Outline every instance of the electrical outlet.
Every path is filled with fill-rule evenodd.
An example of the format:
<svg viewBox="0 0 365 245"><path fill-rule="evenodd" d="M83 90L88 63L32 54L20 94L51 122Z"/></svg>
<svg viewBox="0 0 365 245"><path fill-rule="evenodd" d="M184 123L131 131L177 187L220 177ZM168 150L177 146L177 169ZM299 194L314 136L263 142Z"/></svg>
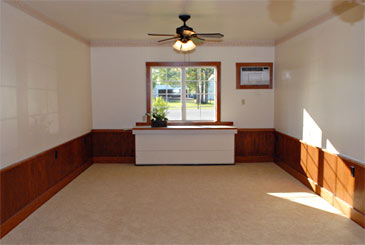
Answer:
<svg viewBox="0 0 365 245"><path fill-rule="evenodd" d="M355 177L355 167L353 166L350 167L351 171L351 176L354 177Z"/></svg>
<svg viewBox="0 0 365 245"><path fill-rule="evenodd" d="M242 105L245 105L246 101L245 103L245 99L242 99L241 102Z"/></svg>

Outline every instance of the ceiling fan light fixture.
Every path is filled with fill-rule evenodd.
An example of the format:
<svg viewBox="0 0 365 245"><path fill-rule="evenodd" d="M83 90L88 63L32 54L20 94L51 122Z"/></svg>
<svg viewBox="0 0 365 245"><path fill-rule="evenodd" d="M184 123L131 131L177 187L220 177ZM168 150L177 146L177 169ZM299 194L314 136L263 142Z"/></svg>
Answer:
<svg viewBox="0 0 365 245"><path fill-rule="evenodd" d="M187 52L195 49L196 46L192 40L187 40L189 41L184 42L180 40L178 40L174 43L173 48L178 51Z"/></svg>
<svg viewBox="0 0 365 245"><path fill-rule="evenodd" d="M159 42L163 42L173 40L177 40L173 45L174 49L180 52L186 52L194 50L196 48L196 44L192 41L192 39L196 42L198 43L207 39L205 38L223 38L224 36L223 34L219 33L196 33L193 29L193 28L186 25L186 21L190 19L190 15L186 14L181 14L183 15L179 15L180 20L182 20L184 24L176 29L176 34L149 34L147 35L153 36L157 36L170 37L157 41Z"/></svg>

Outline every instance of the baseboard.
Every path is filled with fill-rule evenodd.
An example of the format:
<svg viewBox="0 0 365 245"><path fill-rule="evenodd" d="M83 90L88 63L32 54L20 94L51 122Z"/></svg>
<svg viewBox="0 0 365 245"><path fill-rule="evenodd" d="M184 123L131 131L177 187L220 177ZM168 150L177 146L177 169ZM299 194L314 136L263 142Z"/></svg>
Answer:
<svg viewBox="0 0 365 245"><path fill-rule="evenodd" d="M41 206L59 191L62 189L74 179L89 167L92 163L92 161L88 161L76 169L56 184L27 205L3 223L0 228L0 239L4 236L9 232Z"/></svg>
<svg viewBox="0 0 365 245"><path fill-rule="evenodd" d="M241 163L258 162L273 162L274 160L273 156L235 156L235 163Z"/></svg>
<svg viewBox="0 0 365 245"><path fill-rule="evenodd" d="M275 159L275 163L287 172L297 179L306 186L311 189L317 194L343 213L344 215L352 220L364 228L365 228L365 214L357 210L342 200L326 189L320 186L314 181L306 176L300 173L276 157Z"/></svg>
<svg viewBox="0 0 365 245"><path fill-rule="evenodd" d="M93 163L133 163L134 165L135 161L135 157L93 157Z"/></svg>

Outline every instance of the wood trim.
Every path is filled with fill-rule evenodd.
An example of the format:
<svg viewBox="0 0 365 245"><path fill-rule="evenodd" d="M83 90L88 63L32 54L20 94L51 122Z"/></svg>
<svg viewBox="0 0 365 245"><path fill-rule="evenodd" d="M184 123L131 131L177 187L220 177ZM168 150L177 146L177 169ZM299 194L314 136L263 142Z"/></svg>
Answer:
<svg viewBox="0 0 365 245"><path fill-rule="evenodd" d="M90 132L63 143L50 149L44 151L32 156L15 163L8 166L2 169L0 169L0 175L10 170L26 163L26 162L34 160L51 151L54 151L60 148L62 148L71 143L78 140L86 137L91 134L90 133Z"/></svg>
<svg viewBox="0 0 365 245"><path fill-rule="evenodd" d="M124 133L130 131L130 129L92 129L92 131L90 132L95 133Z"/></svg>
<svg viewBox="0 0 365 245"><path fill-rule="evenodd" d="M236 89L272 89L273 85L273 63L271 62L267 62L265 63L236 63ZM270 68L270 84L268 85L241 85L240 83L241 77L240 68L243 66L269 66Z"/></svg>
<svg viewBox="0 0 365 245"><path fill-rule="evenodd" d="M216 62L217 72L217 85L216 83L217 91L216 95L217 97L216 116L216 121L219 122L221 121L221 62Z"/></svg>
<svg viewBox="0 0 365 245"><path fill-rule="evenodd" d="M347 217L351 219L365 229L365 215L334 195L333 193L322 187L312 180L304 175L298 172L294 169L278 158L275 159L276 164L297 179L306 186L318 195L320 196L328 202L333 206L339 210Z"/></svg>
<svg viewBox="0 0 365 245"><path fill-rule="evenodd" d="M180 122L176 121L174 122L168 122L168 126L172 126L187 125L195 126L202 125L200 126L214 125L231 126L235 125L234 124L233 122L220 122L202 121L182 121ZM152 124L149 122L136 122L136 126L149 126Z"/></svg>
<svg viewBox="0 0 365 245"><path fill-rule="evenodd" d="M355 165L362 167L365 167L365 163L362 162L358 160L338 154L332 153L326 150L313 145L307 143L292 136L274 130L276 134L280 135L284 137L289 138L293 140L297 141L306 146L316 148L322 151L335 157L338 157L342 159L343 160L350 162Z"/></svg>
<svg viewBox="0 0 365 245"><path fill-rule="evenodd" d="M238 128L238 130L237 128L238 132L275 132L275 129L273 128Z"/></svg>
<svg viewBox="0 0 365 245"><path fill-rule="evenodd" d="M155 130L237 130L237 128L229 126L188 126L177 126L159 127L154 127L146 126L148 127L144 127L134 128L132 129L133 131L138 130L136 131Z"/></svg>
<svg viewBox="0 0 365 245"><path fill-rule="evenodd" d="M133 135L131 130L115 129L92 129L93 139L93 161L96 163L135 163L135 136ZM239 128L235 138L235 155L236 163L255 162L273 162L275 131L273 128L260 128L256 129L250 128ZM156 130L161 130L160 128L156 128Z"/></svg>
<svg viewBox="0 0 365 245"><path fill-rule="evenodd" d="M217 80L216 84L217 88L216 95L217 96L216 117L217 120L212 123L221 123L221 62L216 61L214 62L146 62L146 113L151 113L151 75L150 77L151 71L151 67L172 67L177 66L181 67L196 66L212 66L216 67L217 73ZM186 121L178 122L167 123L170 125L182 125L180 124L189 125L203 125L201 124L195 124L202 122ZM150 125L150 120L151 122L150 116L147 116L147 125ZM140 123L136 123L136 126L144 126ZM203 122L201 123L205 124L208 122Z"/></svg>
<svg viewBox="0 0 365 245"><path fill-rule="evenodd" d="M316 193L328 201L335 207L342 211L346 215L364 228L365 202L365 165L362 164L337 154L330 153L320 148L305 143L298 139L280 132L275 132L275 163L292 175ZM353 177L351 173L351 167L356 171Z"/></svg>
<svg viewBox="0 0 365 245"><path fill-rule="evenodd" d="M207 62L202 61L192 62L171 62L168 61L164 62L146 62L146 66L151 67L174 67L178 66L181 67L200 66L215 66L220 68L221 62L217 61Z"/></svg>
<svg viewBox="0 0 365 245"><path fill-rule="evenodd" d="M97 163L101 164L108 163L130 163L135 164L135 157L93 157L93 163Z"/></svg>
<svg viewBox="0 0 365 245"><path fill-rule="evenodd" d="M18 212L10 218L3 223L0 228L0 239L4 236L9 232L30 215L40 207L47 201L79 175L89 167L91 166L92 162L88 161L76 169L63 179L55 185L39 196L34 200L28 204Z"/></svg>
<svg viewBox="0 0 365 245"><path fill-rule="evenodd" d="M133 134L131 129L126 130L120 129L97 129L92 131L93 155L93 163L135 163L135 137Z"/></svg>
<svg viewBox="0 0 365 245"><path fill-rule="evenodd" d="M86 163L91 164L92 148L91 133L83 135L43 152L2 169L0 172L1 216L1 232L2 236L8 232L54 194L51 194L70 177L67 177Z"/></svg>
<svg viewBox="0 0 365 245"><path fill-rule="evenodd" d="M274 154L274 133L275 135L274 129L241 129L236 130L238 131L235 137L235 163L261 162L272 162Z"/></svg>
<svg viewBox="0 0 365 245"><path fill-rule="evenodd" d="M151 113L151 82L152 84L151 77L151 70L152 62L146 62L146 115L149 113ZM147 122L150 126L151 122L151 117L149 116L147 116Z"/></svg>
<svg viewBox="0 0 365 245"><path fill-rule="evenodd" d="M24 1L14 0L5 0L5 2L14 7L20 10L38 20L65 34L89 46L90 45L90 41L62 25L56 22L50 18L38 11L28 6Z"/></svg>
<svg viewBox="0 0 365 245"><path fill-rule="evenodd" d="M273 162L275 157L267 155L269 156L235 156L235 163L239 163L262 162Z"/></svg>

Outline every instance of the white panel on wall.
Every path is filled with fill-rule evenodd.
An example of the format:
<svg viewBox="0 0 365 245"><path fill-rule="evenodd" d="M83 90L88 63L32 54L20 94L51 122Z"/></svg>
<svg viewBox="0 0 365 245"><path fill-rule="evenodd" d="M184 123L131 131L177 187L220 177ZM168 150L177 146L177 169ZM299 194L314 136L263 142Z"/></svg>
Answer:
<svg viewBox="0 0 365 245"><path fill-rule="evenodd" d="M242 128L273 128L274 112L274 94L273 89L263 90L236 90L236 79L235 62L274 62L274 47L210 47L198 46L193 53L185 55L175 52L169 44L165 47L91 47L92 88L93 128L102 129L112 128L117 129L134 127L136 122L140 122L146 111L146 84L145 61L221 61L221 121L234 121L235 126ZM244 106L241 102L242 98L246 101Z"/></svg>
<svg viewBox="0 0 365 245"><path fill-rule="evenodd" d="M365 68L364 57L364 19L359 17L363 14L363 10L360 6L344 13L343 18L335 17L277 46L276 51L276 75L275 98L275 128L279 131L303 140L308 143L321 147L335 153L339 153L365 162L365 83L364 72ZM360 21L352 23L343 22L343 19Z"/></svg>
<svg viewBox="0 0 365 245"><path fill-rule="evenodd" d="M1 134L0 147L0 159L2 168L89 132L91 128L91 94L90 71L90 47L62 33L15 8L1 0L1 67L2 71L0 85L0 129Z"/></svg>

